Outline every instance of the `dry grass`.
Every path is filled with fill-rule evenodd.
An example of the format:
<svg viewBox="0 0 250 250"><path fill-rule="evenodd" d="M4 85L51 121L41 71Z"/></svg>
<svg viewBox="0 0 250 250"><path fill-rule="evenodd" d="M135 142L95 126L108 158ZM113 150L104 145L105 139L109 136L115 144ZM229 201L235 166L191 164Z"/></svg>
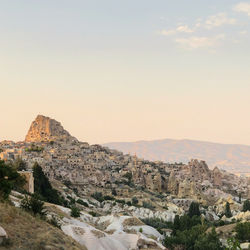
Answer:
<svg viewBox="0 0 250 250"><path fill-rule="evenodd" d="M70 249L75 250L82 249L86 249L85 247L80 245L70 237L66 235L59 229L49 224L37 217L34 217L21 209L15 207L5 203L0 203L0 225L4 228L8 235L10 240L10 246L3 248L0 247L0 249L9 249L14 250L18 249L23 250L43 250L48 249L63 250Z"/></svg>
<svg viewBox="0 0 250 250"><path fill-rule="evenodd" d="M103 232L95 230L91 230L91 231L97 238L101 238L106 236L105 235Z"/></svg>
<svg viewBox="0 0 250 250"><path fill-rule="evenodd" d="M83 228L79 227L73 227L73 230L75 234L80 235L84 235L85 234L85 230Z"/></svg>
<svg viewBox="0 0 250 250"><path fill-rule="evenodd" d="M117 231L114 229L106 231L105 232L111 235L115 232Z"/></svg>
<svg viewBox="0 0 250 250"><path fill-rule="evenodd" d="M145 225L142 221L135 217L131 218L129 218L124 220L123 225L124 226L138 226Z"/></svg>
<svg viewBox="0 0 250 250"><path fill-rule="evenodd" d="M134 229L124 229L124 233L125 232L129 234L137 234L137 231Z"/></svg>
<svg viewBox="0 0 250 250"><path fill-rule="evenodd" d="M143 239L139 239L138 241L139 249L156 250L161 249L156 243L151 241L147 241Z"/></svg>
<svg viewBox="0 0 250 250"><path fill-rule="evenodd" d="M50 203L45 203L45 206L44 206L48 212L51 212L57 214L61 219L65 217L68 218L70 218L70 216L58 208L54 205Z"/></svg>

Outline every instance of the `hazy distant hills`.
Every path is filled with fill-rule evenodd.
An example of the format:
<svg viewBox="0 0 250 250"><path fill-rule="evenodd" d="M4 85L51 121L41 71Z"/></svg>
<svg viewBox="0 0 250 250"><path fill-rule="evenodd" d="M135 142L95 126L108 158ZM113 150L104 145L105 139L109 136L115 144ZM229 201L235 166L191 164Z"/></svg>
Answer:
<svg viewBox="0 0 250 250"><path fill-rule="evenodd" d="M250 173L250 146L243 145L223 144L200 141L188 140L182 140L165 139L161 140L146 141L128 142L117 142L107 143L103 145L112 149L116 149L125 153L135 154L139 157L150 160L156 161L158 160L166 162L181 162L186 163L192 158L203 160L207 162L210 168L217 166L220 168L236 173Z"/></svg>

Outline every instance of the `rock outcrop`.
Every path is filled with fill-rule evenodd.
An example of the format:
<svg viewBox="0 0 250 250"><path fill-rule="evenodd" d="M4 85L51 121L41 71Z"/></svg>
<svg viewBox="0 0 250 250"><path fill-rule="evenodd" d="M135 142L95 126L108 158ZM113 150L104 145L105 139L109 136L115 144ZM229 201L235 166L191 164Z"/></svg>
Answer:
<svg viewBox="0 0 250 250"><path fill-rule="evenodd" d="M59 141L77 141L76 138L72 137L62 126L60 123L53 119L40 115L38 115L31 125L27 135L26 134L25 142L38 142Z"/></svg>
<svg viewBox="0 0 250 250"><path fill-rule="evenodd" d="M0 226L0 246L8 237L6 231Z"/></svg>

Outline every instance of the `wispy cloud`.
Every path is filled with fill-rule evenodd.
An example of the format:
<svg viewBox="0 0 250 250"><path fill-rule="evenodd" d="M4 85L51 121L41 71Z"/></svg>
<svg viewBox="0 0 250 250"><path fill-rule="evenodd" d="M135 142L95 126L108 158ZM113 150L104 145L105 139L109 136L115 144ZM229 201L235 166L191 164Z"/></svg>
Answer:
<svg viewBox="0 0 250 250"><path fill-rule="evenodd" d="M238 11L236 12L241 12L246 13L249 17L250 15L250 3L244 2L242 2L238 4L233 7L233 10Z"/></svg>
<svg viewBox="0 0 250 250"><path fill-rule="evenodd" d="M179 38L175 40L177 44L186 49L190 49L207 48L212 48L218 45L222 39L223 40L225 38L225 34L221 34L214 37L199 36L195 36L187 38Z"/></svg>
<svg viewBox="0 0 250 250"><path fill-rule="evenodd" d="M176 31L177 30L179 32L189 33L193 33L194 31L194 30L190 28L186 25L184 25L177 27Z"/></svg>
<svg viewBox="0 0 250 250"><path fill-rule="evenodd" d="M218 13L218 14L211 16L208 17L205 23L206 28L211 29L215 27L219 27L225 25L232 25L236 23L236 19L232 18L229 18L226 13Z"/></svg>
<svg viewBox="0 0 250 250"><path fill-rule="evenodd" d="M218 13L218 14L211 16L210 16L204 21L200 20L202 19L197 19L195 24L193 28L191 28L187 25L186 24L180 25L173 29L166 30L166 29L161 30L160 33L161 35L166 36L175 35L179 33L193 33L199 30L207 28L205 29L211 29L217 27L219 27L225 25L231 25L236 24L236 19L232 18L229 18L226 13Z"/></svg>
<svg viewBox="0 0 250 250"><path fill-rule="evenodd" d="M240 22L234 18L228 13L220 12L202 19L200 18L195 20L192 25L185 24L181 24L173 28L168 30L164 29L160 31L160 34L164 36L172 36L173 41L179 45L179 46L189 50L192 49L206 48L213 49L221 45L225 41L226 35L220 33L228 32L228 30L222 31L221 30L225 26L240 25ZM247 13L250 17L250 3L242 2L234 6L234 10ZM241 37L237 41L245 35L248 34L246 30L238 30L237 35Z"/></svg>
<svg viewBox="0 0 250 250"><path fill-rule="evenodd" d="M195 31L187 26L189 25L181 25L179 26L175 29L166 30L164 29L160 31L160 34L165 36L174 35L178 33L192 33Z"/></svg>

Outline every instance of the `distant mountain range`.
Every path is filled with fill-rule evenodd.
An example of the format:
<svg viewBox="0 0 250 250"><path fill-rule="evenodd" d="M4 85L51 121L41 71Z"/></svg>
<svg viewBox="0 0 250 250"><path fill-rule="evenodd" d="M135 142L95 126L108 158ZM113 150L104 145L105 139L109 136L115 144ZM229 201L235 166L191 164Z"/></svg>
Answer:
<svg viewBox="0 0 250 250"><path fill-rule="evenodd" d="M205 160L208 164L210 168L217 166L222 169L235 173L246 174L250 174L250 146L244 145L224 144L200 141L190 140L183 140L164 139L160 140L145 141L129 142L115 142L103 144L104 146L121 151L125 153L136 154L137 156L148 160L168 162L180 162L187 163L192 158L196 159Z"/></svg>

